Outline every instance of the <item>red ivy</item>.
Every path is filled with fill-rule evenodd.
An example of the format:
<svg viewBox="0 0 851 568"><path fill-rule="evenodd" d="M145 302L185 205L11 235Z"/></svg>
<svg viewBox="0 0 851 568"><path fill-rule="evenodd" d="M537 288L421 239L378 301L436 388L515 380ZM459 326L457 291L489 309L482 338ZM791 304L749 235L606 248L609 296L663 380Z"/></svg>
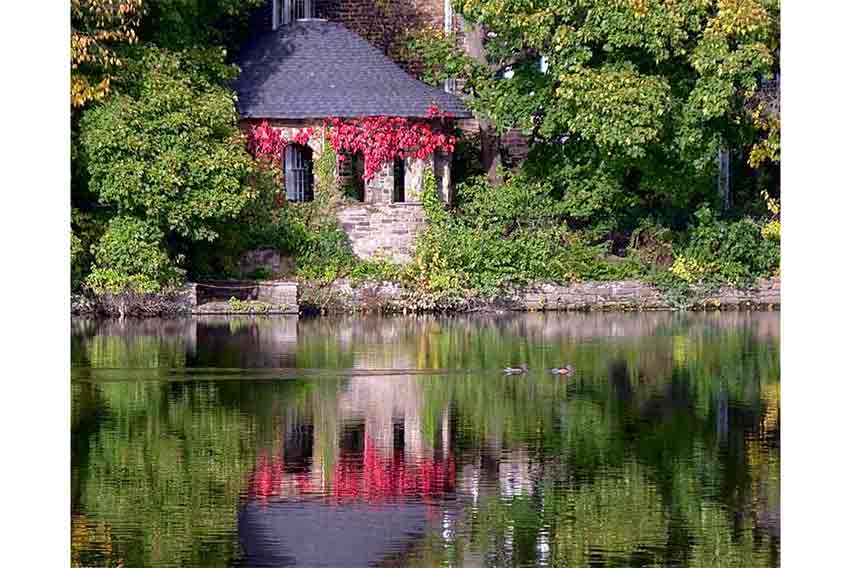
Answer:
<svg viewBox="0 0 851 568"><path fill-rule="evenodd" d="M325 123L330 127L330 143L336 152L354 154L360 152L364 158L364 181L372 179L385 163L391 162L396 158L412 157L421 160L426 159L438 150L453 152L456 141L455 137L435 130L432 125L434 119L452 117L433 105L427 111L428 119L413 119L383 116L354 119L343 119L335 118ZM288 142L281 129L270 126L267 121L249 126L247 134L247 149L256 158L277 162ZM315 132L314 127L296 131L291 141L305 146Z"/></svg>
<svg viewBox="0 0 851 568"><path fill-rule="evenodd" d="M247 140L246 143L248 152L257 159L266 158L276 158L282 154L283 150L287 143L282 130L272 127L266 120L258 124L250 124L246 136Z"/></svg>
<svg viewBox="0 0 851 568"><path fill-rule="evenodd" d="M282 153L288 142L282 129L273 127L266 120L256 124L250 125L246 136L246 146L250 154L257 159L266 159L276 162L280 159ZM306 145L315 132L315 128L298 129L293 135L291 140L297 144Z"/></svg>
<svg viewBox="0 0 851 568"><path fill-rule="evenodd" d="M419 159L426 159L437 150L453 152L456 141L455 137L434 130L430 121L395 117L381 116L356 119L334 119L330 121L331 128L330 143L337 153L345 152L352 154L360 152L364 159L364 169L363 180L368 181L387 163L397 158L413 157ZM429 108L429 117L433 118L449 116L433 106Z"/></svg>
<svg viewBox="0 0 851 568"><path fill-rule="evenodd" d="M302 145L306 145L315 132L315 129L311 127L312 128L302 129L298 130L293 136L292 140L296 143Z"/></svg>

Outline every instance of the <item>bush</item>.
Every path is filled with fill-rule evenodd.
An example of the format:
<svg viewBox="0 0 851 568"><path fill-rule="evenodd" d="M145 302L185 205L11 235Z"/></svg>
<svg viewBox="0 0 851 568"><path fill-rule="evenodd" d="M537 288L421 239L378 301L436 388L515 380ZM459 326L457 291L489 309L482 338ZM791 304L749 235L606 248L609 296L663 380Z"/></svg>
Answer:
<svg viewBox="0 0 851 568"><path fill-rule="evenodd" d="M774 275L779 268L780 256L779 239L770 231L771 221L762 223L749 218L733 221L723 221L705 205L695 213L697 223L687 231L685 242L678 248L676 257L670 270L677 277L687 282L714 282L732 285L746 285L757 277Z"/></svg>
<svg viewBox="0 0 851 568"><path fill-rule="evenodd" d="M164 234L161 230L137 218L119 215L110 221L103 236L95 248L95 260L86 282L89 288L98 294L143 293L157 292L166 287L178 285L183 277L183 273L168 256L163 247Z"/></svg>
<svg viewBox="0 0 851 568"><path fill-rule="evenodd" d="M505 285L526 283L533 280L604 280L634 276L640 268L634 259L616 263L604 260L607 244L594 244L569 228L558 202L548 197L548 187L530 182L522 177L509 178L503 187L491 187L484 178L475 178L457 187L458 208L450 213L437 196L433 177L428 175L423 199L429 226L419 239L417 246L419 271L414 275L425 288L444 292L453 287L487 290L493 290Z"/></svg>
<svg viewBox="0 0 851 568"><path fill-rule="evenodd" d="M100 239L105 229L107 220L105 212L85 212L72 207L71 216L71 286L73 291L77 291L83 286L86 276L89 274L93 260L92 248Z"/></svg>

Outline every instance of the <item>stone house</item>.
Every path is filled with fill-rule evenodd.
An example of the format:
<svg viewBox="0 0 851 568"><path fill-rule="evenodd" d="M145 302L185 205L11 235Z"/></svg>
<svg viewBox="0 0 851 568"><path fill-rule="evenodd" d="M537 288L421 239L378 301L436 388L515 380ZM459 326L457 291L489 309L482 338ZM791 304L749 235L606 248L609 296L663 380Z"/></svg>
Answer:
<svg viewBox="0 0 851 568"><path fill-rule="evenodd" d="M429 120L434 128L446 128L448 122L473 116L450 90L432 87L416 79L386 55L401 35L383 33L385 22L375 21L370 9L380 3L367 0L270 0L260 19L262 27L242 47L236 61L242 71L234 86L238 99L237 105L243 128L263 121L282 131L287 140L311 127L320 129L327 120L384 116ZM416 233L422 229L425 217L420 199L426 170L433 170L441 197L448 202L452 192L451 155L437 151L425 159L398 158L392 163L384 163L381 170L368 181L363 181L363 155L337 155L336 172L337 183L353 191L336 213L341 227L349 239L356 255L362 258L382 257L398 263L412 259ZM327 142L320 136L312 136L306 144L288 143L281 157L285 195L292 202L313 200L313 160ZM448 1L414 2L398 2L414 11L408 13L395 11L396 17L409 18L414 26L440 26ZM434 106L453 118L436 121L429 112ZM352 30L350 26L372 33L372 43Z"/></svg>

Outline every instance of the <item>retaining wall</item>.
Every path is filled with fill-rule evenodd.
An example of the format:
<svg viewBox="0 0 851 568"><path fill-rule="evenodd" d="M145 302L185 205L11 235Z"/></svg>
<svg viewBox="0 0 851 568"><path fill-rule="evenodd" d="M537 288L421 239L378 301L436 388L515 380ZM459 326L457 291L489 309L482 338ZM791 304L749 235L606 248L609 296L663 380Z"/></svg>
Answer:
<svg viewBox="0 0 851 568"><path fill-rule="evenodd" d="M491 296L473 295L451 301L435 302L419 297L394 282L355 282L342 279L325 286L303 283L299 291L299 303L302 310L309 309L330 313L373 311L393 312L446 310L453 311L539 311L670 310L682 308L663 292L641 281L633 280L599 283L591 282L562 285L544 283L520 289L504 290ZM752 288L744 289L723 287L708 295L695 295L685 307L691 309L715 310L744 309L775 309L780 307L780 278L759 279Z"/></svg>

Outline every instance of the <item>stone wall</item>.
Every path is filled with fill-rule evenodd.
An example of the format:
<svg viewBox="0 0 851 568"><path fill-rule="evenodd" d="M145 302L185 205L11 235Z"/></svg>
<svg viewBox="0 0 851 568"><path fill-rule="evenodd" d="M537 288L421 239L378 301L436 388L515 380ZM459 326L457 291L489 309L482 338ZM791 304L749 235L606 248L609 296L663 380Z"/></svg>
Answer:
<svg viewBox="0 0 851 568"><path fill-rule="evenodd" d="M279 281L233 283L229 286L221 283L211 284L188 283L180 288L149 294L127 294L91 296L76 294L71 297L71 315L101 315L113 317L156 317L186 315L231 314L299 314L298 293L299 285L295 282ZM238 296L239 304L232 305L228 298Z"/></svg>
<svg viewBox="0 0 851 568"><path fill-rule="evenodd" d="M188 283L181 287L157 293L138 294L134 293L114 294L105 294L95 297L76 294L71 296L71 314L76 315L94 315L144 317L183 315L193 313L197 306L197 292L195 283Z"/></svg>
<svg viewBox="0 0 851 568"><path fill-rule="evenodd" d="M436 310L493 312L508 311L632 311L672 310L684 307L697 310L775 309L780 307L780 278L759 279L751 289L722 288L706 296L696 295L686 306L678 305L662 292L641 281L633 280L599 283L591 282L562 285L546 283L513 290L508 290L489 296L471 294L462 299L435 305L394 283L376 282L352 282L343 278L321 288L306 282L300 290L299 302L303 309L313 309L329 313L359 312L367 311L395 312Z"/></svg>
<svg viewBox="0 0 851 568"><path fill-rule="evenodd" d="M425 216L421 203L398 203L396 204L386 204L351 206L339 209L337 216L340 225L350 241L354 253L361 258L380 258L399 263L410 261L414 255L416 235L425 228Z"/></svg>
<svg viewBox="0 0 851 568"><path fill-rule="evenodd" d="M191 312L196 315L251 314L298 314L299 310L298 299L298 282L280 281L237 282L231 284L217 283L213 284L205 283L197 285L203 289L207 289L204 294L207 301L200 302ZM233 302L230 298L236 298L239 302Z"/></svg>
<svg viewBox="0 0 851 568"><path fill-rule="evenodd" d="M283 266L280 251L274 248L268 247L264 247L247 251L240 259L238 269L240 278L250 277L260 271L268 272L267 278L281 274Z"/></svg>
<svg viewBox="0 0 851 568"><path fill-rule="evenodd" d="M293 282L258 282L257 287L257 301L272 304L293 308L297 308L298 302L297 295L298 285Z"/></svg>
<svg viewBox="0 0 851 568"><path fill-rule="evenodd" d="M531 287L504 298L505 305L511 309L552 311L556 310L659 309L672 309L672 303L662 292L643 282L635 280L599 283L579 283L566 286L547 284ZM741 290L725 287L708 296L696 298L690 307L700 309L729 309L753 307L778 307L780 303L780 278L760 279L753 288Z"/></svg>

